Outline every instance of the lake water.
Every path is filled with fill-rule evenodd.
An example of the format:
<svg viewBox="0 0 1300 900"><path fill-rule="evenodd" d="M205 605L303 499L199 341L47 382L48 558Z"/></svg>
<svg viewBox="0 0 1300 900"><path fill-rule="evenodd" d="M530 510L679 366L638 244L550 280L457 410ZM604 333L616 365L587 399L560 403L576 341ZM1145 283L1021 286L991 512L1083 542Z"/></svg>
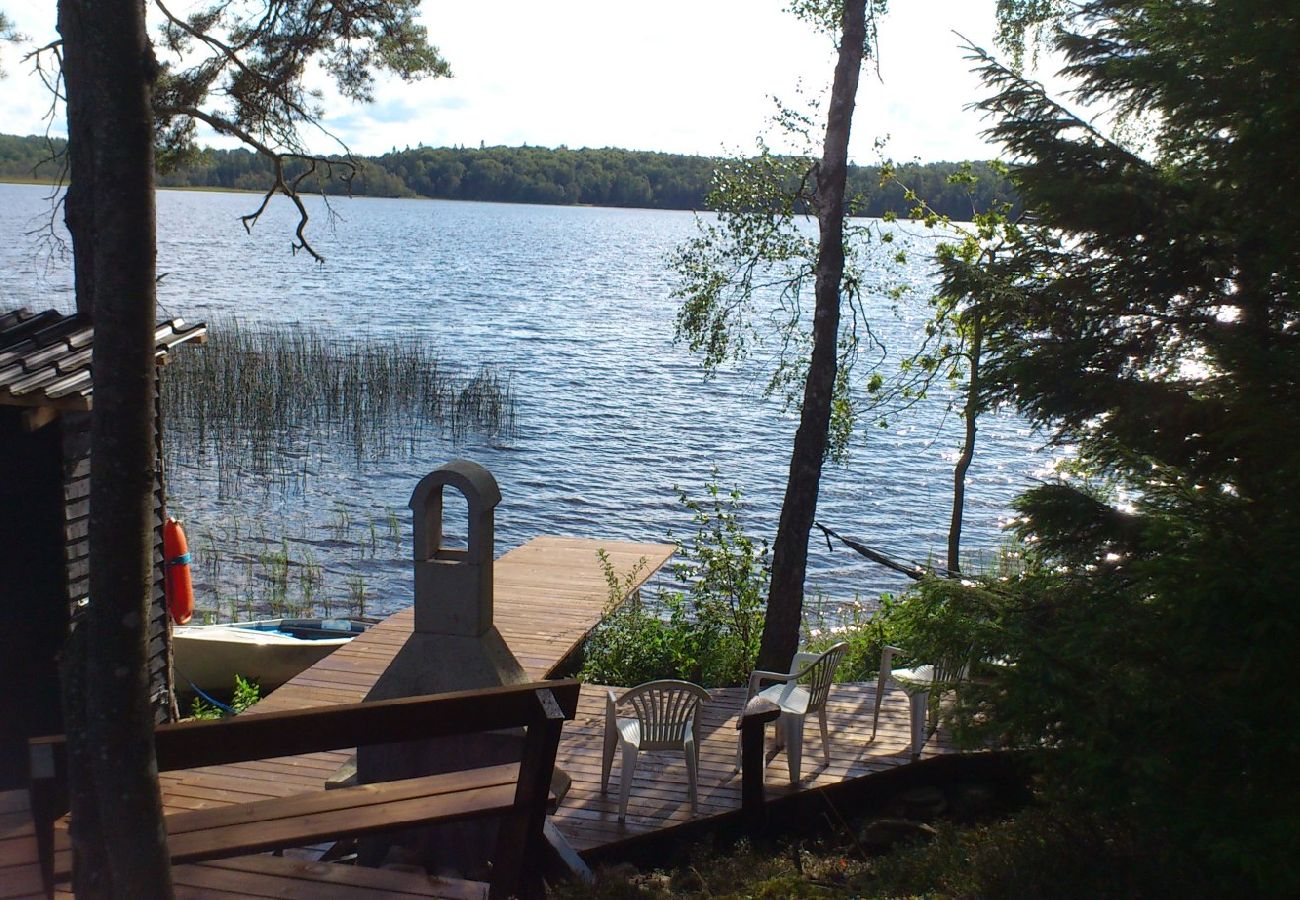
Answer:
<svg viewBox="0 0 1300 900"><path fill-rule="evenodd" d="M221 496L209 467L186 463L168 472L171 505L187 522L195 555L200 609L254 594L261 552L286 546L292 559L325 567L325 591L339 608L348 592L364 592L368 610L386 612L411 602L409 495L419 478L451 457L473 458L495 473L504 498L496 516L498 554L541 533L652 541L690 533L690 518L676 500L675 485L699 497L712 469L745 494L747 530L759 537L774 536L796 420L761 395L760 367L704 380L696 358L672 342L676 304L664 257L696 228L692 213L362 198L334 201L335 222L314 202L311 235L327 264L289 253L294 217L286 203L275 203L249 236L237 219L257 204L252 195L190 192L159 192L159 317L303 324L376 341L415 335L435 346L443 359L468 371L484 363L509 376L517 401L517 427L506 440L426 438L396 454L357 463L348 447L310 457L302 484L288 491L245 478L238 496ZM944 558L953 462L961 438L961 420L937 399L884 428L863 430L846 465L827 465L818 506L818 520L876 547L911 559ZM39 232L52 219L48 188L0 184L0 306L72 308L69 263ZM1012 414L982 418L979 450L969 478L964 546L973 551L997 547L1011 501L1050 461L1024 423ZM845 549L813 539L807 593L843 602L899 588L904 581ZM919 297L894 314L887 300L872 301L872 324L897 359L925 314ZM905 276L923 290L933 277L923 253L915 253Z"/></svg>

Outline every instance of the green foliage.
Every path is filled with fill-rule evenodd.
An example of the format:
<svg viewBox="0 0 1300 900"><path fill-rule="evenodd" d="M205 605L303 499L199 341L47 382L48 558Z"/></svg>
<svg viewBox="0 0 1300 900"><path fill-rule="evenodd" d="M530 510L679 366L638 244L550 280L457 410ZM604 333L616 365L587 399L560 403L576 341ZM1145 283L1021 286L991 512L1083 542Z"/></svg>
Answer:
<svg viewBox="0 0 1300 900"><path fill-rule="evenodd" d="M178 15L159 2L163 18L158 42L163 67L154 99L162 148L183 156L192 141L197 120L253 144L300 153L299 127L316 122L321 113L316 92L305 84L308 71L319 70L329 75L336 90L345 98L360 102L372 101L376 73L387 72L407 81L421 77L450 77L450 67L428 41L427 29L416 21L421 0L395 0L381 4L350 1L323 5L306 0L270 0L252 5L219 2Z"/></svg>
<svg viewBox="0 0 1300 900"><path fill-rule="evenodd" d="M600 556L609 590L611 611L587 642L582 678L596 683L629 686L660 678L682 678L708 687L744 684L757 656L771 559L766 543L753 540L744 533L740 516L742 497L737 488L725 493L718 487L716 470L704 501L695 501L679 490L679 500L692 515L695 531L689 542L680 542L673 573L683 590L660 592L657 610L644 603L638 593L619 606L637 580L641 565L620 578L602 550Z"/></svg>
<svg viewBox="0 0 1300 900"><path fill-rule="evenodd" d="M740 843L732 847L696 846L685 860L661 872L628 872L627 868L599 871L594 884L567 883L555 893L558 900L668 900L672 898L942 898L1011 898L1054 897L1068 900L1113 897L1182 897L1221 896L1200 860L1180 854L1157 835L1142 833L1112 820L1051 806L1033 805L1006 819L976 824L937 823L937 835L928 843L904 843L888 854L867 857L848 834L789 840L777 845Z"/></svg>
<svg viewBox="0 0 1300 900"><path fill-rule="evenodd" d="M817 623L808 628L806 646L819 652L840 641L848 643L850 648L837 672L837 681L871 681L876 678L884 645L898 646L906 653L895 657L895 667L933 662L937 660L969 658L975 662L1002 654L1003 643L999 636L999 611L1002 599L995 591L977 588L974 582L961 583L931 575L901 595L883 595L874 611L859 603L845 604L835 611L836 624Z"/></svg>
<svg viewBox="0 0 1300 900"><path fill-rule="evenodd" d="M811 156L777 157L760 141L757 157L725 161L716 169L707 204L718 213L714 221L698 221L696 236L681 244L668 259L677 281L671 296L681 301L674 338L700 355L706 374L713 375L725 364L745 360L760 350L772 361L764 395L780 397L788 410L802 407L812 349L812 319L805 308L813 291L820 243L813 229L817 164ZM862 253L880 227L861 219L844 220L844 265L838 292L841 314L831 395L827 449L832 458L844 455L853 429L856 406L851 396L853 367L859 356L861 333L869 347L878 346L866 318L860 287L866 282ZM780 121L811 147L811 118L785 112Z"/></svg>
<svg viewBox="0 0 1300 900"><path fill-rule="evenodd" d="M210 322L210 342L206 351L180 356L161 383L163 407L174 436L169 452L194 454L191 458L215 457L224 468L272 471L283 462L285 448L292 446L296 459L308 434L350 449L358 460L384 455L414 434L442 430L457 439L470 432L509 433L514 421L514 397L510 383L486 366L473 373L457 374L443 364L430 343L416 339L380 342L349 338L305 326L250 326L231 320Z"/></svg>
<svg viewBox="0 0 1300 900"><path fill-rule="evenodd" d="M1294 765L1300 707L1293 684L1300 532L1300 264L1288 202L1300 187L1300 165L1288 148L1300 137L1300 105L1300 73L1293 64L1300 26L1295 2L1101 2L1083 6L1056 41L1083 98L1148 127L1149 143L1132 148L1098 130L987 56L980 56L983 77L997 94L982 106L995 117L993 133L1019 162L1014 173L1035 221L1022 229L992 272L1007 289L989 306L992 359L986 374L986 399L1013 404L1058 441L1074 446L1087 481L1060 479L1035 488L1019 500L1019 532L1037 553L1026 571L998 587L1010 596L999 616L1008 668L970 717L1022 745L1054 748L1045 759L1056 791L1175 838L1226 877L1254 882L1244 893L1294 894L1300 887L1300 778Z"/></svg>
<svg viewBox="0 0 1300 900"><path fill-rule="evenodd" d="M522 147L450 148L417 147L357 160L360 168L350 182L325 178L309 179L305 184L329 194L400 197L418 196L445 199L698 210L708 209L711 178L718 161L708 157L611 149ZM183 160L159 173L158 184L164 187L195 187L261 191L275 174L271 160L245 149L192 148ZM953 220L965 220L998 196L1008 196L1009 183L986 162L970 163L977 181L970 190L950 187L947 178L960 164L942 162L898 166L898 177L928 199L932 207ZM56 157L66 143L59 138L0 136L0 178L56 180L63 168ZM856 197L855 214L880 218L891 211L905 216L909 207L902 190L894 183L881 184L878 166L849 166L849 191ZM305 162L289 160L283 166L289 181L308 171Z"/></svg>
<svg viewBox="0 0 1300 900"><path fill-rule="evenodd" d="M190 715L193 719L207 720L224 718L230 715L239 714L260 701L261 697L260 687L257 682L248 680L236 674L233 696L229 706L233 713L219 707L197 696L193 699Z"/></svg>
<svg viewBox="0 0 1300 900"><path fill-rule="evenodd" d="M584 648L584 664L579 676L586 680L602 684L631 686L659 678L680 677L678 660L684 655L681 651L682 637L676 629L647 606L638 592L628 596L627 586L635 583L645 563L644 559L620 579L603 549L598 552L608 587L607 616L588 639Z"/></svg>
<svg viewBox="0 0 1300 900"><path fill-rule="evenodd" d="M791 0L788 9L795 17L809 24L832 39L838 41L841 35L841 23L845 5L844 0ZM887 0L869 0L866 5L866 28L863 47L864 58L874 58L877 54L878 21L887 11Z"/></svg>
<svg viewBox="0 0 1300 900"><path fill-rule="evenodd" d="M24 36L17 32L11 20L2 12L0 12L0 52L4 49L3 45L6 43L18 43L24 39ZM0 56L0 78L4 78L7 74L3 66L3 56Z"/></svg>

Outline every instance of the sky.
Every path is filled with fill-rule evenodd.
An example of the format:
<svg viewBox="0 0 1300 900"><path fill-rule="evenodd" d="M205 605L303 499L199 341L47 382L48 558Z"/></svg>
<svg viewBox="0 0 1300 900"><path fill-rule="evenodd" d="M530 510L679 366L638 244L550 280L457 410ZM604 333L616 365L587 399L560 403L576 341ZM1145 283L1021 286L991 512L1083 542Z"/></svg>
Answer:
<svg viewBox="0 0 1300 900"><path fill-rule="evenodd" d="M409 146L510 145L605 147L710 155L750 151L776 109L772 96L797 106L801 90L816 97L829 85L835 58L830 40L784 11L788 0L659 0L655 5L614 0L493 0L424 0L422 16L432 39L452 66L454 78L407 83L381 79L370 107L328 98L326 124L356 152L369 155ZM880 27L879 77L871 67L862 72L850 154L860 164L878 161L877 140L888 138L884 152L895 161L990 158L998 152L980 139L981 119L963 107L986 94L966 62L957 31L978 45L992 48L995 0L895 0ZM50 95L21 60L21 48L4 48L0 63L8 74L0 83L0 134L43 134ZM0 7L36 45L54 40L55 0L0 0ZM318 153L332 149L323 139L308 139ZM776 150L799 149L775 141ZM60 119L50 131L65 133Z"/></svg>

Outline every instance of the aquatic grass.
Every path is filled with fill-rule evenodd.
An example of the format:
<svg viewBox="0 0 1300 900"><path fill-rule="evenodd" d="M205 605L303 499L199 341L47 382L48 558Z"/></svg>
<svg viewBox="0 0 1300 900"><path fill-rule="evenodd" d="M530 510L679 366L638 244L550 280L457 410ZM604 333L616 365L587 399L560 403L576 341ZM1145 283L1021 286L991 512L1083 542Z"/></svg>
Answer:
<svg viewBox="0 0 1300 900"><path fill-rule="evenodd" d="M351 511L337 503L331 521L313 523L312 519L277 520L278 533L270 533L263 522L254 523L235 513L216 526L192 525L197 620L205 624L261 618L301 618L364 614L376 601L375 586L360 572L382 571L398 562L405 569L404 554L397 553L407 537L395 510Z"/></svg>
<svg viewBox="0 0 1300 900"><path fill-rule="evenodd" d="M358 463L386 457L405 446L413 453L421 437L438 436L460 441L472 435L506 436L515 428L515 399L509 378L485 365L466 375L443 364L431 343L414 337L380 338L342 336L316 328L294 325L251 325L232 320L211 322L205 348L177 355L161 382L164 419L169 432L166 446L171 463L214 463L222 491L242 491L246 475L272 475L288 486L306 479L311 455L329 453L347 446Z"/></svg>
<svg viewBox="0 0 1300 900"><path fill-rule="evenodd" d="M347 575L348 603L349 614L360 618L365 617L367 595L365 578L363 574Z"/></svg>

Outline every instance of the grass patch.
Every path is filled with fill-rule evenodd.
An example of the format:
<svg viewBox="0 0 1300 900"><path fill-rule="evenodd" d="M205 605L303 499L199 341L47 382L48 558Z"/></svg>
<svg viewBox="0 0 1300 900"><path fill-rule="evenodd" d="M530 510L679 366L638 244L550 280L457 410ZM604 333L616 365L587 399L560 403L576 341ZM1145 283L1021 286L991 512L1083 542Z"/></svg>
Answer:
<svg viewBox="0 0 1300 900"><path fill-rule="evenodd" d="M670 898L1010 898L1051 897L1055 900L1149 897L1194 897L1220 895L1225 886L1212 884L1195 860L1171 856L1163 842L1113 821L1038 804L1023 808L1010 818L975 824L939 823L931 840L899 845L883 855L868 855L847 831L823 838L754 844L743 842L727 848L700 846L676 867L644 872L625 865L600 870L595 886L567 884L552 895L563 900L663 900Z"/></svg>

